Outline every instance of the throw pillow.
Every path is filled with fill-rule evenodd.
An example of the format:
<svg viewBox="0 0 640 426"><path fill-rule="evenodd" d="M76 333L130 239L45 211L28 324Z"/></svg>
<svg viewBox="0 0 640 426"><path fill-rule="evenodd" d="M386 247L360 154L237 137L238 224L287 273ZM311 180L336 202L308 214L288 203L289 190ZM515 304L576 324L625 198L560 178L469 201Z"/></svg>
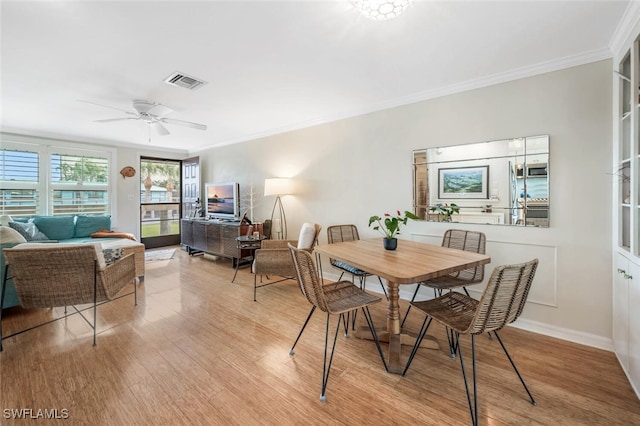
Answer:
<svg viewBox="0 0 640 426"><path fill-rule="evenodd" d="M315 242L316 230L314 225L310 223L304 223L301 229L298 240L297 249L308 249L312 248L313 243Z"/></svg>
<svg viewBox="0 0 640 426"><path fill-rule="evenodd" d="M103 249L103 253L106 265L110 265L114 263L123 257L124 251L122 248L105 248L107 249Z"/></svg>
<svg viewBox="0 0 640 426"><path fill-rule="evenodd" d="M16 230L10 227L6 226L0 226L0 241L3 245L5 244L9 244L22 243L26 242L26 238Z"/></svg>
<svg viewBox="0 0 640 426"><path fill-rule="evenodd" d="M40 241L49 240L48 236L41 232L35 224L31 222L24 223L16 222L10 222L9 225L12 229L14 229L18 232L28 241Z"/></svg>
<svg viewBox="0 0 640 426"><path fill-rule="evenodd" d="M64 240L74 238L74 216L38 216L33 219L33 221L39 229L51 239L56 240Z"/></svg>
<svg viewBox="0 0 640 426"><path fill-rule="evenodd" d="M111 228L111 217L106 215L90 216L81 215L76 218L74 238L80 238L89 237L93 233L97 232L103 229L110 230Z"/></svg>

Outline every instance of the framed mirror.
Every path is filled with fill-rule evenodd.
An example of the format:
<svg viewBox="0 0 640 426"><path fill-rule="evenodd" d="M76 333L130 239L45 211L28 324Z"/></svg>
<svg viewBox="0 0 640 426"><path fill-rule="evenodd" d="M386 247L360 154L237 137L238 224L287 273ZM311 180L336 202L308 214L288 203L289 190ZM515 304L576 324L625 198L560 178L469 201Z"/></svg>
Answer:
<svg viewBox="0 0 640 426"><path fill-rule="evenodd" d="M413 155L414 211L422 220L446 222L494 224L521 226L550 227L549 178L549 135L541 135L452 146L414 150Z"/></svg>

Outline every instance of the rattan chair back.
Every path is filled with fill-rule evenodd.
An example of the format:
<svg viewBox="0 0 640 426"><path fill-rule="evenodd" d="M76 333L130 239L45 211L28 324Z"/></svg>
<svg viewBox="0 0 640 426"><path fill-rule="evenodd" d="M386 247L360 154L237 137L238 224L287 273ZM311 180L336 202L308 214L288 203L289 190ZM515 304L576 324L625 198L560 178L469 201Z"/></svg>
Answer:
<svg viewBox="0 0 640 426"><path fill-rule="evenodd" d="M472 424L478 426L478 396L475 339L475 335L487 332L496 337L529 397L532 404L537 404L498 333L507 324L515 321L523 311L534 277L538 264L538 258L525 263L499 266L494 269L480 300L473 299L469 295L452 291L434 299L411 303L412 306L426 314L415 343L402 375L407 373L433 318L453 332L449 343L452 357L458 352ZM470 335L471 349L472 383L468 383L466 370L463 360L460 335Z"/></svg>
<svg viewBox="0 0 640 426"><path fill-rule="evenodd" d="M509 323L513 322L520 316L525 305L538 264L538 259L534 259L528 262L520 264L499 266L494 269L481 298L478 303L472 320L467 331L462 334L478 334L500 329Z"/></svg>
<svg viewBox="0 0 640 426"><path fill-rule="evenodd" d="M22 248L18 246L3 251L21 306L25 308L42 308L77 305L94 302L94 280L95 284L97 302L113 299L125 286L135 279L135 263L133 254L128 255L115 263L104 268L98 266L96 247L91 244L38 244L37 247Z"/></svg>
<svg viewBox="0 0 640 426"><path fill-rule="evenodd" d="M328 243L330 244L338 242L350 241L359 240L359 235L358 230L356 226L352 224L347 224L345 225L334 225L327 228L327 235Z"/></svg>
<svg viewBox="0 0 640 426"><path fill-rule="evenodd" d="M449 229L444 234L442 242L442 246L476 253L485 254L486 246L486 236L483 232L454 229ZM455 272L448 276L470 283L468 284L482 282L484 278L484 265Z"/></svg>
<svg viewBox="0 0 640 426"><path fill-rule="evenodd" d="M356 226L352 224L347 224L343 225L334 225L327 228L327 239L329 244L348 241L352 241L359 240L359 235L358 230ZM330 258L330 263L334 264L336 259Z"/></svg>
<svg viewBox="0 0 640 426"><path fill-rule="evenodd" d="M288 247L291 253L296 273L296 277L301 291L311 304L324 312L329 312L326 299L323 290L321 282L316 270L311 254L307 251L303 249L298 249L289 243Z"/></svg>
<svg viewBox="0 0 640 426"><path fill-rule="evenodd" d="M271 238L272 224L272 220L270 219L266 219L263 223L263 234L267 240Z"/></svg>

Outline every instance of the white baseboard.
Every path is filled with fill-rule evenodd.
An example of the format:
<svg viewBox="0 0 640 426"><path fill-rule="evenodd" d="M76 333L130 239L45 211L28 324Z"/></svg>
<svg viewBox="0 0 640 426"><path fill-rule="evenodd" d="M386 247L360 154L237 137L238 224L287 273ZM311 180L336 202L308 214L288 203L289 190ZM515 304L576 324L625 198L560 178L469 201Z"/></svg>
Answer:
<svg viewBox="0 0 640 426"><path fill-rule="evenodd" d="M535 321L525 319L521 317L514 323L509 326L568 341L588 346L613 352L614 348L612 339L584 332L563 328ZM416 287L406 285L401 287L399 294L401 299L409 300L413 295ZM373 292L382 294L382 290L378 283L376 277L367 281L367 290ZM333 271L323 271L324 279L337 280L339 275L331 272Z"/></svg>
<svg viewBox="0 0 640 426"><path fill-rule="evenodd" d="M510 326L517 328L549 336L600 349L613 352L614 348L612 339L584 332L563 328L521 318Z"/></svg>

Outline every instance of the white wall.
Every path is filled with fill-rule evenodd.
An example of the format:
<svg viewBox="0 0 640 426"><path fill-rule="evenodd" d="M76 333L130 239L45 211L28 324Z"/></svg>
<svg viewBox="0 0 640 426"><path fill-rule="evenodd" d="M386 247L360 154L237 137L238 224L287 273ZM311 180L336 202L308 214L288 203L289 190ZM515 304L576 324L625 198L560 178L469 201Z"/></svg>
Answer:
<svg viewBox="0 0 640 426"><path fill-rule="evenodd" d="M252 186L256 197L254 221L270 217L274 197L262 197L265 177L284 176L295 177L297 194L283 197L289 225L289 237L295 237L301 224L307 220L326 226L350 222L358 225L362 238L378 236L367 227L369 216L395 210L412 210L411 152L417 149L544 134L550 135L551 225L549 229L482 225L458 225L464 228L481 230L488 235L487 251L493 257L487 271L497 264L512 263L539 257L541 262L528 303L518 326L604 348L611 348L611 234L612 94L611 61L607 60L326 124L270 137L197 153L201 158L203 181L239 181L244 199ZM117 173L122 167L130 165L138 169L140 156L180 159L187 157L180 153L112 146L116 185L113 214L115 229L139 234L139 176L125 180ZM401 237L438 244L447 224L415 221L406 228ZM52 143L45 139L20 136L36 143ZM413 292L409 285L400 290L405 298ZM327 242L324 231L320 243Z"/></svg>
<svg viewBox="0 0 640 426"><path fill-rule="evenodd" d="M487 251L493 257L488 272L494 265L518 262L539 256L541 263L528 304L518 325L553 335L605 348L611 348L611 193L611 61L607 60L326 124L248 142L200 152L203 181L239 181L243 193L252 185L258 197L253 219L262 220L270 216L274 197L262 197L264 178L278 176L295 177L299 193L283 198L289 224L289 237L294 236L304 221L318 222L325 227L333 224L355 223L363 238L376 236L367 226L369 216L396 210L412 210L411 151L416 149L543 134L550 135L551 227L547 229L481 225L459 225L465 228L481 230L488 235ZM420 222L411 224L400 237L438 243L447 224ZM401 293L405 297L413 290L406 286ZM324 232L320 243L327 243Z"/></svg>

